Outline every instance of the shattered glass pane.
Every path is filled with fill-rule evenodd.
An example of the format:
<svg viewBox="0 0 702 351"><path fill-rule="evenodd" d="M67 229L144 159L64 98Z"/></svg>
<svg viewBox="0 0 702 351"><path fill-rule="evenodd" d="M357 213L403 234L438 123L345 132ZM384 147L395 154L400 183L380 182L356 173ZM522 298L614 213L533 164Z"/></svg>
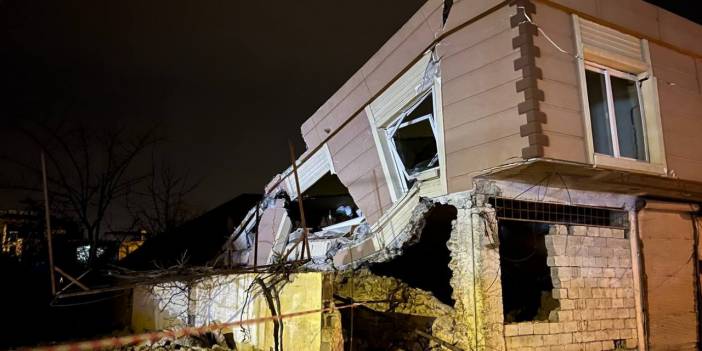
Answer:
<svg viewBox="0 0 702 351"><path fill-rule="evenodd" d="M594 152L614 156L608 112L605 79L604 74L588 70L586 70L586 82L588 95Z"/></svg>
<svg viewBox="0 0 702 351"><path fill-rule="evenodd" d="M415 175L421 172L438 166L438 156L435 136L432 128L431 121L433 117L433 105L431 95L428 95L418 106L401 121L399 126L392 137L396 147L397 153L406 169L406 172L410 175Z"/></svg>
<svg viewBox="0 0 702 351"><path fill-rule="evenodd" d="M614 105L619 146L620 152L620 156L642 160L646 160L646 154L643 130L643 124L636 83L637 82L612 76L611 79L611 86Z"/></svg>

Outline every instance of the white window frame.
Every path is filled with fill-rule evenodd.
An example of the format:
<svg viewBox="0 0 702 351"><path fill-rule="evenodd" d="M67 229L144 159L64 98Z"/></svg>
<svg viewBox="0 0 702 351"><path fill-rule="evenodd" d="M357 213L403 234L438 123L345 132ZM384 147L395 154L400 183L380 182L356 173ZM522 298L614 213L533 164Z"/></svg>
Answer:
<svg viewBox="0 0 702 351"><path fill-rule="evenodd" d="M366 106L365 110L371 129L371 133L379 156L381 168L387 185L390 198L393 204L401 203L410 192L407 186L407 180L400 168L405 168L395 163L396 158L393 154L394 145L389 142L385 130L413 105L426 93L432 93L433 115L432 125L438 153L438 167L424 171L416 175L416 183L420 186L426 182L439 183L431 194L435 196L448 194L448 188L446 176L446 157L443 132L444 128L443 121L441 82L441 78L435 71L439 64L432 51L427 51L425 55L379 96L374 99ZM432 74L431 81L427 80L429 70Z"/></svg>
<svg viewBox="0 0 702 351"><path fill-rule="evenodd" d="M642 61L627 59L622 60L619 56L600 52L595 54L585 50L579 15L573 14L572 19L575 35L577 64L581 106L582 107L586 149L588 162L595 167L637 172L658 175L668 175L665 147L663 136L657 85L657 79L653 73L648 42L646 39L639 39L641 46ZM594 152L594 141L592 132L586 78L586 63L591 65L606 64L609 69L614 65L619 69L637 73L642 110L642 116L646 130L645 138L648 161L644 161L627 158L619 158Z"/></svg>
<svg viewBox="0 0 702 351"><path fill-rule="evenodd" d="M439 159L439 153L438 136L434 112L421 116L409 121L401 122L410 114L426 99L433 93L431 88L420 94L412 103L412 105L397 117L384 129L386 138L391 156L400 176L405 178L405 182L400 182L403 189L403 193L407 191L406 181L416 180L426 173L435 172L440 166ZM437 155L437 164L433 167L418 173L410 175L407 171L407 167L404 164L397 150L397 146L393 137L400 128L424 121L428 120L436 143ZM432 110L435 110L433 96L432 97Z"/></svg>
<svg viewBox="0 0 702 351"><path fill-rule="evenodd" d="M638 162L649 162L648 138L647 136L645 111L643 103L643 97L641 91L641 80L648 78L646 73L642 73L643 77L621 71L592 62L586 60L585 65L585 70L595 72L604 75L606 92L608 120L610 129L610 138L612 143L613 155L599 154L598 155L613 157L621 159L626 159ZM611 85L611 77L614 77L631 81L635 84L637 91L637 96L640 116L643 130L642 134L644 142L644 160L621 156L618 135L614 102ZM589 102L589 97L586 86L586 93ZM587 116L592 122L592 115Z"/></svg>

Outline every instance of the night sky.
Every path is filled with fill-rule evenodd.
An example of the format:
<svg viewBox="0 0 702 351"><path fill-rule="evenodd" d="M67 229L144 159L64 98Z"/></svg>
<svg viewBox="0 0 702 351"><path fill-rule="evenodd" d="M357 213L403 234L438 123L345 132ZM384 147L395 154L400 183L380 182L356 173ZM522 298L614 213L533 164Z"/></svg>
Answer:
<svg viewBox="0 0 702 351"><path fill-rule="evenodd" d="M170 141L165 150L178 162L186 165L196 177L204 177L202 184L192 195L192 202L200 209L211 208L243 192L260 192L272 176L289 165L288 138L296 142L299 154L305 149L298 127L340 86L423 4L421 0L385 1L372 0L332 1L34 1L0 1L0 61L3 117L40 114L52 111L99 120L120 120L134 124L161 122Z"/></svg>
<svg viewBox="0 0 702 351"><path fill-rule="evenodd" d="M284 1L46 1L0 0L0 115L2 119L45 114L68 115L99 121L121 121L132 125L160 123L169 139L164 152L204 181L190 201L200 210L211 208L244 192L260 192L271 177L289 165L287 141L293 139L300 153L304 148L298 127L379 48L423 4L424 0ZM699 17L700 12L692 10L692 2L669 1L680 13ZM8 143L0 140L1 147L12 148Z"/></svg>

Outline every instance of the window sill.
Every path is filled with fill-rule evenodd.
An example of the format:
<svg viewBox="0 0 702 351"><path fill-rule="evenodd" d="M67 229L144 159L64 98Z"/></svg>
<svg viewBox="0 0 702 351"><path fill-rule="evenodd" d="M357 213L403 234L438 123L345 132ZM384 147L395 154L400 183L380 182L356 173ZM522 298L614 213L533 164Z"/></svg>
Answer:
<svg viewBox="0 0 702 351"><path fill-rule="evenodd" d="M660 164L653 164L648 162L622 158L618 158L607 155L599 154L594 154L594 166L599 167L619 170L632 171L656 175L666 175L665 167Z"/></svg>
<svg viewBox="0 0 702 351"><path fill-rule="evenodd" d="M414 178L418 181L424 181L434 179L439 177L439 169L440 168L436 167L435 168L429 169L417 174Z"/></svg>

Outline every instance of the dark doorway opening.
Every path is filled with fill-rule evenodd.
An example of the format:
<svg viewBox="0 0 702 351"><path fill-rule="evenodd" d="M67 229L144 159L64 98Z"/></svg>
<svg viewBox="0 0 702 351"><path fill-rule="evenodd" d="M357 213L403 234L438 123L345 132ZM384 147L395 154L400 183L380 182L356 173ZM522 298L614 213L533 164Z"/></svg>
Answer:
<svg viewBox="0 0 702 351"><path fill-rule="evenodd" d="M457 211L455 207L448 205L437 205L428 212L425 218L426 222L417 242L405 248L403 253L394 259L386 262L373 265L369 268L374 274L398 278L410 286L431 292L435 297L445 304L453 306L455 302L452 297L453 290L450 284L452 273L448 265L451 258L447 243L450 237L452 229L452 221L456 219Z"/></svg>
<svg viewBox="0 0 702 351"><path fill-rule="evenodd" d="M510 323L539 320L547 320L551 311L559 307L559 302L552 297L553 286L550 269L547 264L547 250L545 244L545 235L548 234L550 225L545 223L519 221L499 220L500 259L504 319L505 323Z"/></svg>

